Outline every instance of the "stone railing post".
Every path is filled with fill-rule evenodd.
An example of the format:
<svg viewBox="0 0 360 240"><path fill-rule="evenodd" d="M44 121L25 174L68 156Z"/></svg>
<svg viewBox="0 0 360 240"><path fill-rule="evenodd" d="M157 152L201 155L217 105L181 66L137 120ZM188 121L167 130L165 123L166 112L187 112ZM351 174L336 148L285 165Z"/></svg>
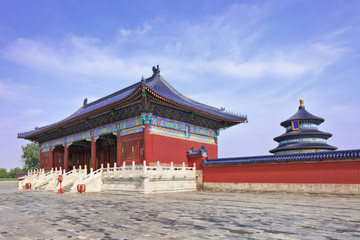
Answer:
<svg viewBox="0 0 360 240"><path fill-rule="evenodd" d="M132 161L132 167L131 172L131 176L132 178L135 170L135 161Z"/></svg>
<svg viewBox="0 0 360 240"><path fill-rule="evenodd" d="M118 163L114 162L113 173L114 176L116 173L117 164Z"/></svg>
<svg viewBox="0 0 360 240"><path fill-rule="evenodd" d="M171 162L170 170L172 178L173 176L174 178L174 169L173 162Z"/></svg>
<svg viewBox="0 0 360 240"><path fill-rule="evenodd" d="M185 161L184 163L183 161L182 166L183 175L186 176Z"/></svg>
<svg viewBox="0 0 360 240"><path fill-rule="evenodd" d="M147 169L146 165L146 161L144 159L143 164L143 175L146 174Z"/></svg>

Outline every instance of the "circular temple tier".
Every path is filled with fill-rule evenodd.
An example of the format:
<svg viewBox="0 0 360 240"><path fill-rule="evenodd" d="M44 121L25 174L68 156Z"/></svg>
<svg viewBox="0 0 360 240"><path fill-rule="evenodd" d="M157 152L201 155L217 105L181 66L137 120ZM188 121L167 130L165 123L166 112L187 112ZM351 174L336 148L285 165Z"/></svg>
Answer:
<svg viewBox="0 0 360 240"><path fill-rule="evenodd" d="M335 150L338 148L327 144L326 140L332 136L332 134L320 131L318 127L321 123L325 121L323 118L318 117L311 114L305 110L304 101L303 99L300 99L300 104L299 109L293 116L283 122L282 121L280 125L286 128L286 132L279 136L274 138L274 142L275 141L279 143L278 147L269 151L270 153L279 154L291 154L304 153L315 152L330 151Z"/></svg>

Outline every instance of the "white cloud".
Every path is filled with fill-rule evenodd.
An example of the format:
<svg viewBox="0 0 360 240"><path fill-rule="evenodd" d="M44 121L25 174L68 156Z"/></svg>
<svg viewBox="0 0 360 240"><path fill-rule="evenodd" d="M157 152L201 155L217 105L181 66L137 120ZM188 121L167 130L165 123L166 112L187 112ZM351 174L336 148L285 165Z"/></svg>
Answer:
<svg viewBox="0 0 360 240"><path fill-rule="evenodd" d="M172 22L168 19L156 19L133 29L119 29L119 36L115 36L113 40L106 44L98 39L70 35L60 41L37 39L18 39L10 44L2 52L2 56L8 60L38 71L56 75L66 75L68 79L84 79L80 76L94 79L100 78L106 81L114 79L128 79L141 74L147 74L152 65L159 64L166 67L166 71L177 77L181 81L187 78L191 81L208 73L213 74L220 74L230 78L239 78L243 81L261 78L265 76L293 80L308 74L318 74L345 54L345 48L321 42L309 43L301 43L291 46L260 49L256 52L250 52L264 37L265 20L275 6L271 4L261 4L257 5L235 4L222 14L205 18L202 22ZM163 23L166 21L169 28L166 33L162 33L163 28L158 29L151 27L156 23ZM128 52L125 48L129 48Z"/></svg>

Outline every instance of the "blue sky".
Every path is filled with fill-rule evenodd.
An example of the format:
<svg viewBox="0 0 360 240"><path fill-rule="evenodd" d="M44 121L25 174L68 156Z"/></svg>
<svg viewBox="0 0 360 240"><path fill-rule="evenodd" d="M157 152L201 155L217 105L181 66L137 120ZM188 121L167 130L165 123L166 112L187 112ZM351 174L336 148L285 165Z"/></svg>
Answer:
<svg viewBox="0 0 360 240"><path fill-rule="evenodd" d="M2 135L0 142L0 167L11 168L21 165L21 146L27 144L25 140L17 139L17 133L56 122L70 115L80 107L85 97L91 101L114 92L151 75L151 66L159 64L162 76L176 89L185 95L200 102L217 107L225 107L227 111L248 115L249 122L222 131L219 138L219 157L262 155L278 145L272 139L285 131L279 124L297 111L299 98L304 98L306 109L313 114L326 119L319 129L334 134L327 142L341 149L359 149L360 103L359 97L360 89L360 1L339 1L234 1L228 0L186 1L0 1L0 128Z"/></svg>

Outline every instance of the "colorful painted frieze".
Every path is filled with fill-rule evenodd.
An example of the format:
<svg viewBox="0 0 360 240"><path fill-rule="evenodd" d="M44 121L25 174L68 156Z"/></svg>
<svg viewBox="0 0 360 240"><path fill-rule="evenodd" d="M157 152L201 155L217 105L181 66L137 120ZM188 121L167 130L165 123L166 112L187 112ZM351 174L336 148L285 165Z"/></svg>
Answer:
<svg viewBox="0 0 360 240"><path fill-rule="evenodd" d="M134 118L119 122L120 123L116 123L116 128L117 130L121 130L125 129L130 128L141 125L142 124L141 117L136 117L138 118Z"/></svg>
<svg viewBox="0 0 360 240"><path fill-rule="evenodd" d="M215 137L216 135L215 131L214 130L202 127L193 125L190 125L190 131L188 132L193 133L200 135L208 136L211 137Z"/></svg>
<svg viewBox="0 0 360 240"><path fill-rule="evenodd" d="M172 129L180 131L185 131L187 130L186 123L178 121L165 118L164 118L157 116L153 116L152 119L152 125L158 126L160 127Z"/></svg>
<svg viewBox="0 0 360 240"><path fill-rule="evenodd" d="M40 147L41 149L46 148L50 146L49 143L50 142L47 142L40 144Z"/></svg>
<svg viewBox="0 0 360 240"><path fill-rule="evenodd" d="M151 126L150 131L157 134L169 136L176 137L185 138L185 133L183 131L179 131L171 129L160 127L155 126Z"/></svg>
<svg viewBox="0 0 360 240"><path fill-rule="evenodd" d="M103 126L90 131L90 136L98 136L111 133L116 131L116 124L110 124L112 125Z"/></svg>
<svg viewBox="0 0 360 240"><path fill-rule="evenodd" d="M86 131L88 132L84 132L76 134L66 138L66 143L74 142L83 140L91 137L91 135L90 131Z"/></svg>
<svg viewBox="0 0 360 240"><path fill-rule="evenodd" d="M209 143L215 143L215 139L212 137L205 136L194 134L190 134L190 139L197 141L199 141Z"/></svg>
<svg viewBox="0 0 360 240"><path fill-rule="evenodd" d="M139 127L130 128L132 129L123 130L120 132L120 136L124 136L137 133L142 132L143 132L144 128L143 126L137 126Z"/></svg>
<svg viewBox="0 0 360 240"><path fill-rule="evenodd" d="M61 138L59 139L55 139L57 140L50 141L49 146L50 146L53 147L51 146L63 145L65 142L65 138Z"/></svg>
<svg viewBox="0 0 360 240"><path fill-rule="evenodd" d="M41 151L42 153L47 152L48 152L50 151L50 147L46 147L48 148L42 148Z"/></svg>

